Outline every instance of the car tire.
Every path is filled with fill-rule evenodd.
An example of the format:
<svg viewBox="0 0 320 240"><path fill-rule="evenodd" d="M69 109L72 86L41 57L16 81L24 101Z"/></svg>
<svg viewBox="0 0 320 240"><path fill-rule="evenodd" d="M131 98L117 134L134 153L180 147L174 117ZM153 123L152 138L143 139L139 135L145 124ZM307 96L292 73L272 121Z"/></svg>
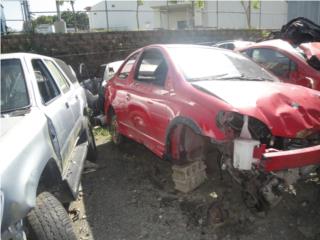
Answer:
<svg viewBox="0 0 320 240"><path fill-rule="evenodd" d="M36 200L36 205L34 209L29 213L27 217L29 234L31 239L38 240L44 240L42 239L51 240L76 240L77 238L73 229L72 222L63 206L53 195L48 192L44 192L39 194Z"/></svg>
<svg viewBox="0 0 320 240"><path fill-rule="evenodd" d="M91 125L89 122L87 130L88 148L87 159L92 162L96 162L98 155L98 153L94 136Z"/></svg>
<svg viewBox="0 0 320 240"><path fill-rule="evenodd" d="M111 139L114 145L120 145L123 141L123 136L118 130L118 125L117 118L115 114L113 114L111 118L111 121L109 130L111 137Z"/></svg>

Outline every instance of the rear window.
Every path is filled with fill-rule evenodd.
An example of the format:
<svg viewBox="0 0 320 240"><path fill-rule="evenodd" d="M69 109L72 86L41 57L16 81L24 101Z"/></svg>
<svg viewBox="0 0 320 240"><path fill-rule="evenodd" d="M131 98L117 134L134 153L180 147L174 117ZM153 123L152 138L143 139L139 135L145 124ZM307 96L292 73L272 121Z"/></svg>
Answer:
<svg viewBox="0 0 320 240"><path fill-rule="evenodd" d="M73 74L70 66L69 66L63 61L59 59L54 59L55 61L58 65L63 71L67 76L69 80L73 83L79 82L78 81L78 80L75 75L76 74Z"/></svg>

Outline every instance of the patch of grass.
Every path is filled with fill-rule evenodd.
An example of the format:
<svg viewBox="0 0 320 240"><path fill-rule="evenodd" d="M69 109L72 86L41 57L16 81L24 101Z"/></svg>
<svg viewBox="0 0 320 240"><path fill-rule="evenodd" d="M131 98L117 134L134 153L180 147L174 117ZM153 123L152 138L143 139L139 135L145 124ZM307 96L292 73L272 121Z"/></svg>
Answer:
<svg viewBox="0 0 320 240"><path fill-rule="evenodd" d="M108 132L107 128L99 127L101 126L97 126L93 128L93 133L95 137L99 137L100 136L109 138L110 137L109 130Z"/></svg>

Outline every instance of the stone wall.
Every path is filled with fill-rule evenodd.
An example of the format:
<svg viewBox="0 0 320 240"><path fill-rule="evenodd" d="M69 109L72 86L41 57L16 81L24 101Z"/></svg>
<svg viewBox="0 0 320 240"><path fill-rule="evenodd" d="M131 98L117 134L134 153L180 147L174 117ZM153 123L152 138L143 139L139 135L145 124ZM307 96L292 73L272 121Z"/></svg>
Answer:
<svg viewBox="0 0 320 240"><path fill-rule="evenodd" d="M53 34L40 34L10 35L1 38L1 53L20 52L30 52L60 58L77 69L80 63L85 63L91 75L95 75L98 69L101 64L123 59L131 52L139 48L150 44L163 43L196 43L201 44L209 42L214 42L233 39L256 40L261 38L264 32L257 30L190 30L176 31L163 30L159 31L104 32L92 33Z"/></svg>

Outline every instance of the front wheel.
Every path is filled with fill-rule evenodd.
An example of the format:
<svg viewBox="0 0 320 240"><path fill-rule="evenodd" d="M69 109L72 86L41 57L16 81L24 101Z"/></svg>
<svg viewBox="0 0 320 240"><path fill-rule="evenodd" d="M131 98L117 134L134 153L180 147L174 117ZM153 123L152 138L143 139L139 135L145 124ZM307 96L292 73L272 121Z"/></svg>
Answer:
<svg viewBox="0 0 320 240"><path fill-rule="evenodd" d="M39 240L44 240L42 239L51 240L76 240L77 238L74 232L71 221L66 211L62 205L53 195L48 192L44 192L39 194L36 200L36 205L34 209L29 213L27 217L29 228L30 235L30 239Z"/></svg>
<svg viewBox="0 0 320 240"><path fill-rule="evenodd" d="M116 145L120 145L123 141L123 137L119 131L119 128L117 118L115 114L113 114L111 118L110 131L111 138L112 142Z"/></svg>

